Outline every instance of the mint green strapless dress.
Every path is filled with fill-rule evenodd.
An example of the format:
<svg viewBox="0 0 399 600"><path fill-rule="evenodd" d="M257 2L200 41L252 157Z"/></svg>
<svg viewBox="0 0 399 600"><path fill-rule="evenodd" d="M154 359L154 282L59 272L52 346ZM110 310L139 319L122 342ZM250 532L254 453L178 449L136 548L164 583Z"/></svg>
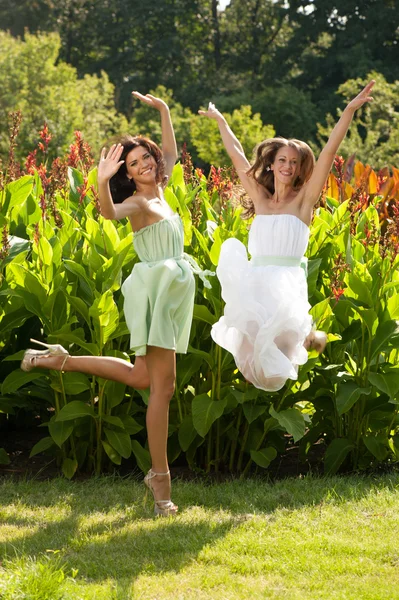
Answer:
<svg viewBox="0 0 399 600"><path fill-rule="evenodd" d="M192 268L183 256L184 246L184 234L183 225L179 215L175 214L134 233L134 247L141 262L135 265L130 276L123 282L122 289L124 300L124 313L131 336L130 346L138 357L147 354L147 345L176 350L179 354L187 351L192 320L194 302L195 284Z"/></svg>

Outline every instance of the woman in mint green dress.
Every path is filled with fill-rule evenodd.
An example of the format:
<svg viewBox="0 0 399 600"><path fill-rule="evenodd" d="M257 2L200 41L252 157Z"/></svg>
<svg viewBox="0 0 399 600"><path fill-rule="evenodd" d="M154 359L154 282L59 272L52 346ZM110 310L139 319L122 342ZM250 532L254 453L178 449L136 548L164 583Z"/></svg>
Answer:
<svg viewBox="0 0 399 600"><path fill-rule="evenodd" d="M160 111L162 132L162 150L153 142L145 138L127 136L107 152L103 149L98 169L99 196L102 216L107 219L129 218L134 232L134 246L140 260L122 286L126 320L131 336L131 347L136 356L134 366L121 359L108 357L72 356L61 346L45 345L48 349L43 351L27 350L21 368L28 370L34 367L83 372L123 383L137 389L151 388L146 418L149 448L153 466L143 480L154 496L156 515L167 516L176 514L178 508L170 499L170 477L167 456L167 445L169 404L174 392L176 369L176 352L186 353L192 320L195 286L192 270L183 256L183 227L179 216L175 214L164 199L163 188L171 173L177 157L176 143L168 106L161 99L133 92L134 97Z"/></svg>

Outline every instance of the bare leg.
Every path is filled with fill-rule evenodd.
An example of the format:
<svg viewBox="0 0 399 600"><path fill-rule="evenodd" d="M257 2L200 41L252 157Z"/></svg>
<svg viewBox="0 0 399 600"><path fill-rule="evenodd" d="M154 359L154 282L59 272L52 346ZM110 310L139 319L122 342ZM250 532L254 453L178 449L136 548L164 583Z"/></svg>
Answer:
<svg viewBox="0 0 399 600"><path fill-rule="evenodd" d="M278 349L291 361L297 344L298 339L296 333L288 330L282 333L274 339L275 344L276 344Z"/></svg>
<svg viewBox="0 0 399 600"><path fill-rule="evenodd" d="M123 383L133 388L140 389L145 389L150 386L150 382L145 357L136 357L134 366L123 359L111 357L77 356L71 356L67 358L62 371L71 372L79 372L100 377L106 379ZM60 370L65 358L64 356L39 356L35 359L34 366L45 369L49 369Z"/></svg>
<svg viewBox="0 0 399 600"><path fill-rule="evenodd" d="M167 456L168 421L169 417L169 404L174 392L176 372L176 362L175 351L161 348L148 346L146 358L147 367L150 380L150 395L146 418L148 441L152 464L152 470L156 473L165 473L169 470ZM170 500L170 476L162 477L155 477L150 481L156 500Z"/></svg>

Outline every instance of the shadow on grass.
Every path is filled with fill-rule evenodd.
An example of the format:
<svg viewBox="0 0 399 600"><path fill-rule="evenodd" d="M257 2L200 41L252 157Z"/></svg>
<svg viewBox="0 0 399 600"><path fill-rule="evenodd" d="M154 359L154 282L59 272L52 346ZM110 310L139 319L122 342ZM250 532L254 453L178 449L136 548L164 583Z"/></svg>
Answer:
<svg viewBox="0 0 399 600"><path fill-rule="evenodd" d="M143 492L137 483L109 478L102 478L83 483L58 480L43 482L4 483L0 488L0 517L9 508L11 513L1 520L7 525L23 528L26 530L0 544L1 554L10 558L14 556L34 556L58 550L68 569L79 569L78 577L100 582L113 578L117 584L117 598L128 598L128 588L143 572L147 575L169 572L176 573L196 559L205 546L211 546L231 531L256 515L272 515L278 509L300 509L307 506L321 506L325 503L355 502L382 489L397 489L399 485L399 474L362 478L362 477L319 479L308 477L301 479L280 481L273 485L256 480L234 481L216 485L202 485L198 482L178 483L174 486L174 498L184 508L176 519L149 519L150 510L142 507ZM24 510L28 511L28 516L23 515Z"/></svg>

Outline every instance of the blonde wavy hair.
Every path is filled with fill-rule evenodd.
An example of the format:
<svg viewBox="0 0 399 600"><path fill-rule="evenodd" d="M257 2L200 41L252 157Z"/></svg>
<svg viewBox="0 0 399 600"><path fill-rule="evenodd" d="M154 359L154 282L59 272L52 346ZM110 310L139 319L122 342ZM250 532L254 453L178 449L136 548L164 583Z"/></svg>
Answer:
<svg viewBox="0 0 399 600"><path fill-rule="evenodd" d="M278 137L265 140L258 145L254 151L254 159L253 164L246 174L252 177L272 195L275 193L274 182L274 174L271 166L275 161L276 155L279 150L284 147L290 147L296 150L298 154L300 165L299 173L293 184L293 189L298 190L308 181L313 171L315 163L314 155L310 147L305 142L295 139L288 139L281 137ZM254 203L248 196L241 198L241 203L245 210L241 218L248 219L255 215Z"/></svg>

